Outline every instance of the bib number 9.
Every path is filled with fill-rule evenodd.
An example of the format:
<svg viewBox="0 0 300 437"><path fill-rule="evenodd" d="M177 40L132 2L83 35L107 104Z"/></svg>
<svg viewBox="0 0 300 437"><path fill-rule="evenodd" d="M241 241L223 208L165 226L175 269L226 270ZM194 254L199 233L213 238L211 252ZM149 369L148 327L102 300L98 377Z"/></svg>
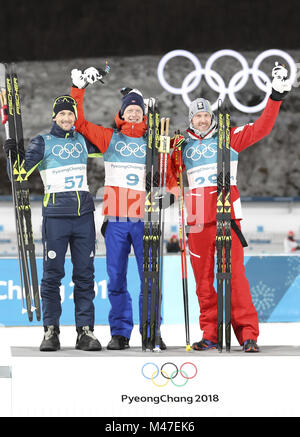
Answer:
<svg viewBox="0 0 300 437"><path fill-rule="evenodd" d="M138 184L139 182L139 178L137 174L133 174L133 173L131 174L127 174L126 178L127 180L127 185L134 186Z"/></svg>

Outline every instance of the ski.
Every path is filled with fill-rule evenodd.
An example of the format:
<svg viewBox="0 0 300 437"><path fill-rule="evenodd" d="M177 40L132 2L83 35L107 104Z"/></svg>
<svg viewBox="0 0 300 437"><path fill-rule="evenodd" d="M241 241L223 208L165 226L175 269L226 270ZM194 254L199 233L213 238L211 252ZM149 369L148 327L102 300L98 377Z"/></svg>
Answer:
<svg viewBox="0 0 300 437"><path fill-rule="evenodd" d="M15 138L17 146L15 152L9 156L8 160L11 179L13 206L14 205L19 267L23 306L23 311L27 312L29 321L33 321L33 311L35 311L38 322L41 316L39 290L36 263L35 250L32 227L31 216L31 211L27 178L27 173L25 167L25 153L22 122L20 97L18 79L14 66L0 64L1 110L1 115L2 123L5 126L6 138ZM24 303L24 299L26 303L26 310Z"/></svg>
<svg viewBox="0 0 300 437"><path fill-rule="evenodd" d="M160 120L160 116L155 99L151 98L148 105L148 122L146 160L145 212L144 217L144 227L143 246L144 250L143 271L143 293L142 316L142 349L160 350L160 331L162 284L163 270L163 253L164 213L160 208L159 203L159 199L163 197L164 193L163 189L166 185L167 165L167 158L170 148L170 142L168 138L169 120L164 119Z"/></svg>
<svg viewBox="0 0 300 437"><path fill-rule="evenodd" d="M230 116L228 112L223 113L219 101L218 122L217 166L217 201L216 224L216 240L217 262L217 271L216 275L217 281L217 337L218 349L221 353L223 349L223 335L224 321L223 317L224 309L224 290L223 286L225 281L225 339L226 351L230 351L231 345L231 210L230 187Z"/></svg>
<svg viewBox="0 0 300 437"><path fill-rule="evenodd" d="M169 132L170 118L163 117L160 121L160 135L156 130L156 140L157 138L156 146L158 147L160 168L159 173L159 183L160 191L159 189L160 196L164 196L166 192L167 176L168 157L170 153L170 139ZM165 212L165 208L159 208L159 267L158 265L159 273L159 283L157 300L156 311L155 340L155 351L160 351L160 345L161 305L162 299L163 277L164 242L164 234ZM159 120L157 120L158 126L159 124ZM159 143L157 142L159 137Z"/></svg>
<svg viewBox="0 0 300 437"><path fill-rule="evenodd" d="M149 294L150 270L151 262L150 264L151 244L150 240L151 238L151 217L152 195L151 191L152 189L152 157L154 145L154 103L152 99L149 99L148 108L148 117L147 138L146 161L145 199L144 229L143 242L143 248L144 252L143 257L143 289L142 312L142 350L146 350L148 341L148 320Z"/></svg>
<svg viewBox="0 0 300 437"><path fill-rule="evenodd" d="M186 351L191 351L190 340L189 317L188 294L187 266L186 241L185 225L184 208L184 197L183 174L182 145L184 141L179 132L175 135L174 142L174 150L176 149L175 153L176 165L179 171L177 178L177 183L179 190L179 225L180 247L181 259L182 281L183 298L184 312L185 323L186 345Z"/></svg>
<svg viewBox="0 0 300 437"><path fill-rule="evenodd" d="M225 264L224 268L225 274L225 340L226 351L230 352L231 346L231 238L231 198L230 194L231 184L231 171L230 167L231 163L230 154L230 115L227 111L225 114L225 143L224 158L225 162L224 167L225 174L224 189L224 226Z"/></svg>

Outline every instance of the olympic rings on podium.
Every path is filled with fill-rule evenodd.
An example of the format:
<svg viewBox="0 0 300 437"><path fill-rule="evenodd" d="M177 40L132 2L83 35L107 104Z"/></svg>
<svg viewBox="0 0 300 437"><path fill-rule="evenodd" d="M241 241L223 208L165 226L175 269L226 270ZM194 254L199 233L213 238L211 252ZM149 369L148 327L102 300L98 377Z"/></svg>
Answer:
<svg viewBox="0 0 300 437"><path fill-rule="evenodd" d="M185 362L181 365L179 369L175 363L171 362L166 362L159 368L157 364L153 362L146 362L142 367L142 374L146 379L151 380L154 385L158 387L164 387L171 381L174 386L180 387L185 386L189 380L195 378L198 372L197 366L191 362ZM185 371L184 372L183 367L189 365L194 368L194 372L190 375ZM180 375L185 381L181 384L174 382L175 378ZM151 373L145 374L145 368L153 366L155 370ZM156 379L160 374L166 381L160 384ZM170 372L169 366L173 366L174 370Z"/></svg>

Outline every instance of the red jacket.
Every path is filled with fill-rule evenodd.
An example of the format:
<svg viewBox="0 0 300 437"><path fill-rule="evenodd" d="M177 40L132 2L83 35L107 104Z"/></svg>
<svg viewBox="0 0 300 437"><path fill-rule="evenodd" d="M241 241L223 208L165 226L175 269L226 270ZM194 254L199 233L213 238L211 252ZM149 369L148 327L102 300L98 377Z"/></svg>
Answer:
<svg viewBox="0 0 300 437"><path fill-rule="evenodd" d="M230 129L231 148L236 155L248 147L254 144L270 133L273 127L281 105L282 101L274 101L269 98L266 106L263 112L260 116L253 124L249 124L239 127L234 127ZM217 196L216 187L217 189L216 178L213 183L211 177L209 183L205 183L199 188L189 186L190 190L185 194L185 202L187 210L187 222L191 225L198 224L211 223L216 221L216 200ZM231 186L231 204L232 218L241 219L242 217L239 192L235 180ZM193 142L194 149L198 147L197 154L201 156L201 145L206 138L200 138L188 131L191 137L188 141ZM176 148L172 155L172 166L174 174L178 173L178 168L176 162ZM215 154L215 162L211 164L211 175L216 176L217 164L217 155ZM191 164L195 167L190 169L191 173L196 172L201 165L200 159ZM218 133L216 131L211 138L211 142L214 142L216 147L217 137ZM187 142L183 146L183 164L185 164L185 151L188 147ZM236 173L237 166L237 156L235 156L235 162L233 168Z"/></svg>

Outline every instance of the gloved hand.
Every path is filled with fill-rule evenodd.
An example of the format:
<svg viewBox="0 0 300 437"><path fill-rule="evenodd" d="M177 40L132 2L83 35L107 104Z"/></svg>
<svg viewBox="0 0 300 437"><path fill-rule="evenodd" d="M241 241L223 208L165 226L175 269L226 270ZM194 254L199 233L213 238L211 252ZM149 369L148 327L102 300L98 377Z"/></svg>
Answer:
<svg viewBox="0 0 300 437"><path fill-rule="evenodd" d="M289 79L287 79L288 72L285 66L282 65L277 62L275 62L275 66L272 70L272 75L273 79L272 84L272 91L271 96L270 96L272 100L279 101L283 99L288 93L291 89L291 84Z"/></svg>
<svg viewBox="0 0 300 437"><path fill-rule="evenodd" d="M88 84L88 83L84 75L81 70L75 69L74 68L71 72L71 75L73 86L80 89L85 88Z"/></svg>
<svg viewBox="0 0 300 437"><path fill-rule="evenodd" d="M182 150L183 144L185 140L184 136L181 135L179 131L177 132L179 133L175 133L175 135L171 140L171 146L172 152L171 159L173 167L174 170L177 177L179 176L180 170L180 166L182 167L183 163L182 162ZM182 172L184 170L182 169L181 169Z"/></svg>
<svg viewBox="0 0 300 437"><path fill-rule="evenodd" d="M92 84L100 80L103 83L101 80L103 76L104 75L100 74L99 70L94 67L90 67L85 70L84 69L83 75L87 83L88 84Z"/></svg>
<svg viewBox="0 0 300 437"><path fill-rule="evenodd" d="M151 103L152 106L155 105L155 98L151 97L149 98L145 98L144 100L145 114L147 115L148 113L148 109ZM135 89L134 91L136 91Z"/></svg>
<svg viewBox="0 0 300 437"><path fill-rule="evenodd" d="M155 202L159 202L159 209L166 209L172 205L175 201L175 197L174 194L167 192L165 194L161 193L158 193L158 195L154 197Z"/></svg>
<svg viewBox="0 0 300 437"><path fill-rule="evenodd" d="M17 147L16 140L12 138L8 138L10 139L5 140L3 147L4 150L8 158L10 154L12 161L15 161L17 155L16 150L17 152Z"/></svg>

